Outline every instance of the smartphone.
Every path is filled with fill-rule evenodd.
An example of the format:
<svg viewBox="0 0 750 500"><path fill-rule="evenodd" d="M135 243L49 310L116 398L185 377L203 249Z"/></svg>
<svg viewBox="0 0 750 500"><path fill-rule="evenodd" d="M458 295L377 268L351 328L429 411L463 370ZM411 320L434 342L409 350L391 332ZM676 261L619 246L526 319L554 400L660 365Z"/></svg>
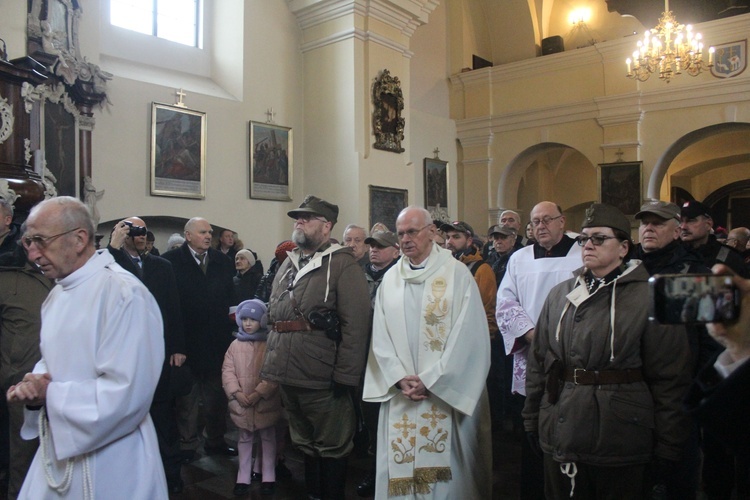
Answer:
<svg viewBox="0 0 750 500"><path fill-rule="evenodd" d="M731 276L710 274L669 274L661 275L656 274L649 279L651 294L651 302L650 319L655 320L663 324L699 324L713 322L724 322L733 320L739 317L741 297L739 291L733 284Z"/></svg>

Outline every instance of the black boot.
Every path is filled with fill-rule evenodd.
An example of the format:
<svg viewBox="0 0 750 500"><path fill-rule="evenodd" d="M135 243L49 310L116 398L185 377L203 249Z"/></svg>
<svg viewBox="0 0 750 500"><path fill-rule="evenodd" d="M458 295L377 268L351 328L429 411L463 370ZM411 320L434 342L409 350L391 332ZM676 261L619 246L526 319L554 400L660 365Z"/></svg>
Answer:
<svg viewBox="0 0 750 500"><path fill-rule="evenodd" d="M319 500L322 498L321 479L321 460L319 457L315 457L305 454L304 458L305 472L305 479L306 491L308 500Z"/></svg>
<svg viewBox="0 0 750 500"><path fill-rule="evenodd" d="M323 489L323 500L345 500L345 487L346 481L347 457L342 458L322 458L321 475L321 482Z"/></svg>
<svg viewBox="0 0 750 500"><path fill-rule="evenodd" d="M375 491L376 475L376 471L374 466L367 474L361 482L356 489L358 496L363 497L370 497L374 496Z"/></svg>

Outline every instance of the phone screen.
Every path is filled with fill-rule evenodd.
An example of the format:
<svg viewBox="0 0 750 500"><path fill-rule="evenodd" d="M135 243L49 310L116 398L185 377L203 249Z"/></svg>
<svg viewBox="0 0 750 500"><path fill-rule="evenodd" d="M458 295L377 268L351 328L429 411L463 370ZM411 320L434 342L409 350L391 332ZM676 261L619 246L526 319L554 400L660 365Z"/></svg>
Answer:
<svg viewBox="0 0 750 500"><path fill-rule="evenodd" d="M730 321L739 317L740 293L732 283L732 277L725 275L702 274L698 275L684 274L674 275L656 275L650 278L652 300L650 318L665 324L686 324Z"/></svg>

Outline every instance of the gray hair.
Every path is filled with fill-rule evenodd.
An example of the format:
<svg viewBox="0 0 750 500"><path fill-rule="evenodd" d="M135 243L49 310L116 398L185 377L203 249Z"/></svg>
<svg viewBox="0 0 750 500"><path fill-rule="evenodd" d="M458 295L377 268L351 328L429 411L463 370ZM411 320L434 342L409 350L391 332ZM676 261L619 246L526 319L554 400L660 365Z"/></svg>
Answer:
<svg viewBox="0 0 750 500"><path fill-rule="evenodd" d="M10 216L11 218L14 214L14 209L12 203L9 202L3 198L0 198L0 211L4 217Z"/></svg>
<svg viewBox="0 0 750 500"><path fill-rule="evenodd" d="M167 249L170 250L176 248L180 246L185 242L185 238L179 233L173 233L169 238L167 242Z"/></svg>
<svg viewBox="0 0 750 500"><path fill-rule="evenodd" d="M368 231L364 228L355 224L350 224L345 227L342 238L345 238L346 233L350 230L353 229L358 229L362 230L366 238L367 236L368 238Z"/></svg>
<svg viewBox="0 0 750 500"><path fill-rule="evenodd" d="M45 200L34 206L30 212L29 217L33 216L44 207L51 206L55 206L59 209L60 221L61 225L70 230L77 228L84 229L88 235L88 243L93 245L94 241L95 231L94 224L87 206L82 202L76 198L68 196L60 196Z"/></svg>
<svg viewBox="0 0 750 500"><path fill-rule="evenodd" d="M410 211L416 211L423 220L422 222L425 226L433 223L433 218L429 211L422 207L413 205L405 208L398 214L397 220L402 217L406 213Z"/></svg>

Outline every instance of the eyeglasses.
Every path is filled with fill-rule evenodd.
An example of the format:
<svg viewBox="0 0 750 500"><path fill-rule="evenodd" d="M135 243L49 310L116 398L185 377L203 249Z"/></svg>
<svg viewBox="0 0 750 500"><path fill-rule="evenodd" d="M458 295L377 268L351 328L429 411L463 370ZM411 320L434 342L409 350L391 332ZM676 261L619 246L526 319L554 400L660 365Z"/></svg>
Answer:
<svg viewBox="0 0 750 500"><path fill-rule="evenodd" d="M542 225L547 226L553 221L558 219L562 217L562 215L554 217L552 217L547 216L541 219L534 219L530 221L533 227L537 227L541 224Z"/></svg>
<svg viewBox="0 0 750 500"><path fill-rule="evenodd" d="M618 239L614 236L607 236L599 235L589 236L581 235L576 238L578 245L582 247L585 246L588 241L592 242L594 246L601 246L606 240L613 239Z"/></svg>
<svg viewBox="0 0 750 500"><path fill-rule="evenodd" d="M409 236L410 240L416 237L419 233L432 224L428 224L423 227L419 229L412 229L405 231L396 233L399 240L402 240L405 236Z"/></svg>
<svg viewBox="0 0 750 500"><path fill-rule="evenodd" d="M302 213L297 215L296 214L295 220L297 221L301 221L306 223L312 220L317 220L325 222L328 220L323 217L318 216L314 214L308 213Z"/></svg>
<svg viewBox="0 0 750 500"><path fill-rule="evenodd" d="M22 237L19 241L23 246L28 251L33 243L40 250L44 250L48 246L50 242L62 236L78 230L81 228L79 227L73 229L51 236L45 237L37 235L31 236L26 236Z"/></svg>

